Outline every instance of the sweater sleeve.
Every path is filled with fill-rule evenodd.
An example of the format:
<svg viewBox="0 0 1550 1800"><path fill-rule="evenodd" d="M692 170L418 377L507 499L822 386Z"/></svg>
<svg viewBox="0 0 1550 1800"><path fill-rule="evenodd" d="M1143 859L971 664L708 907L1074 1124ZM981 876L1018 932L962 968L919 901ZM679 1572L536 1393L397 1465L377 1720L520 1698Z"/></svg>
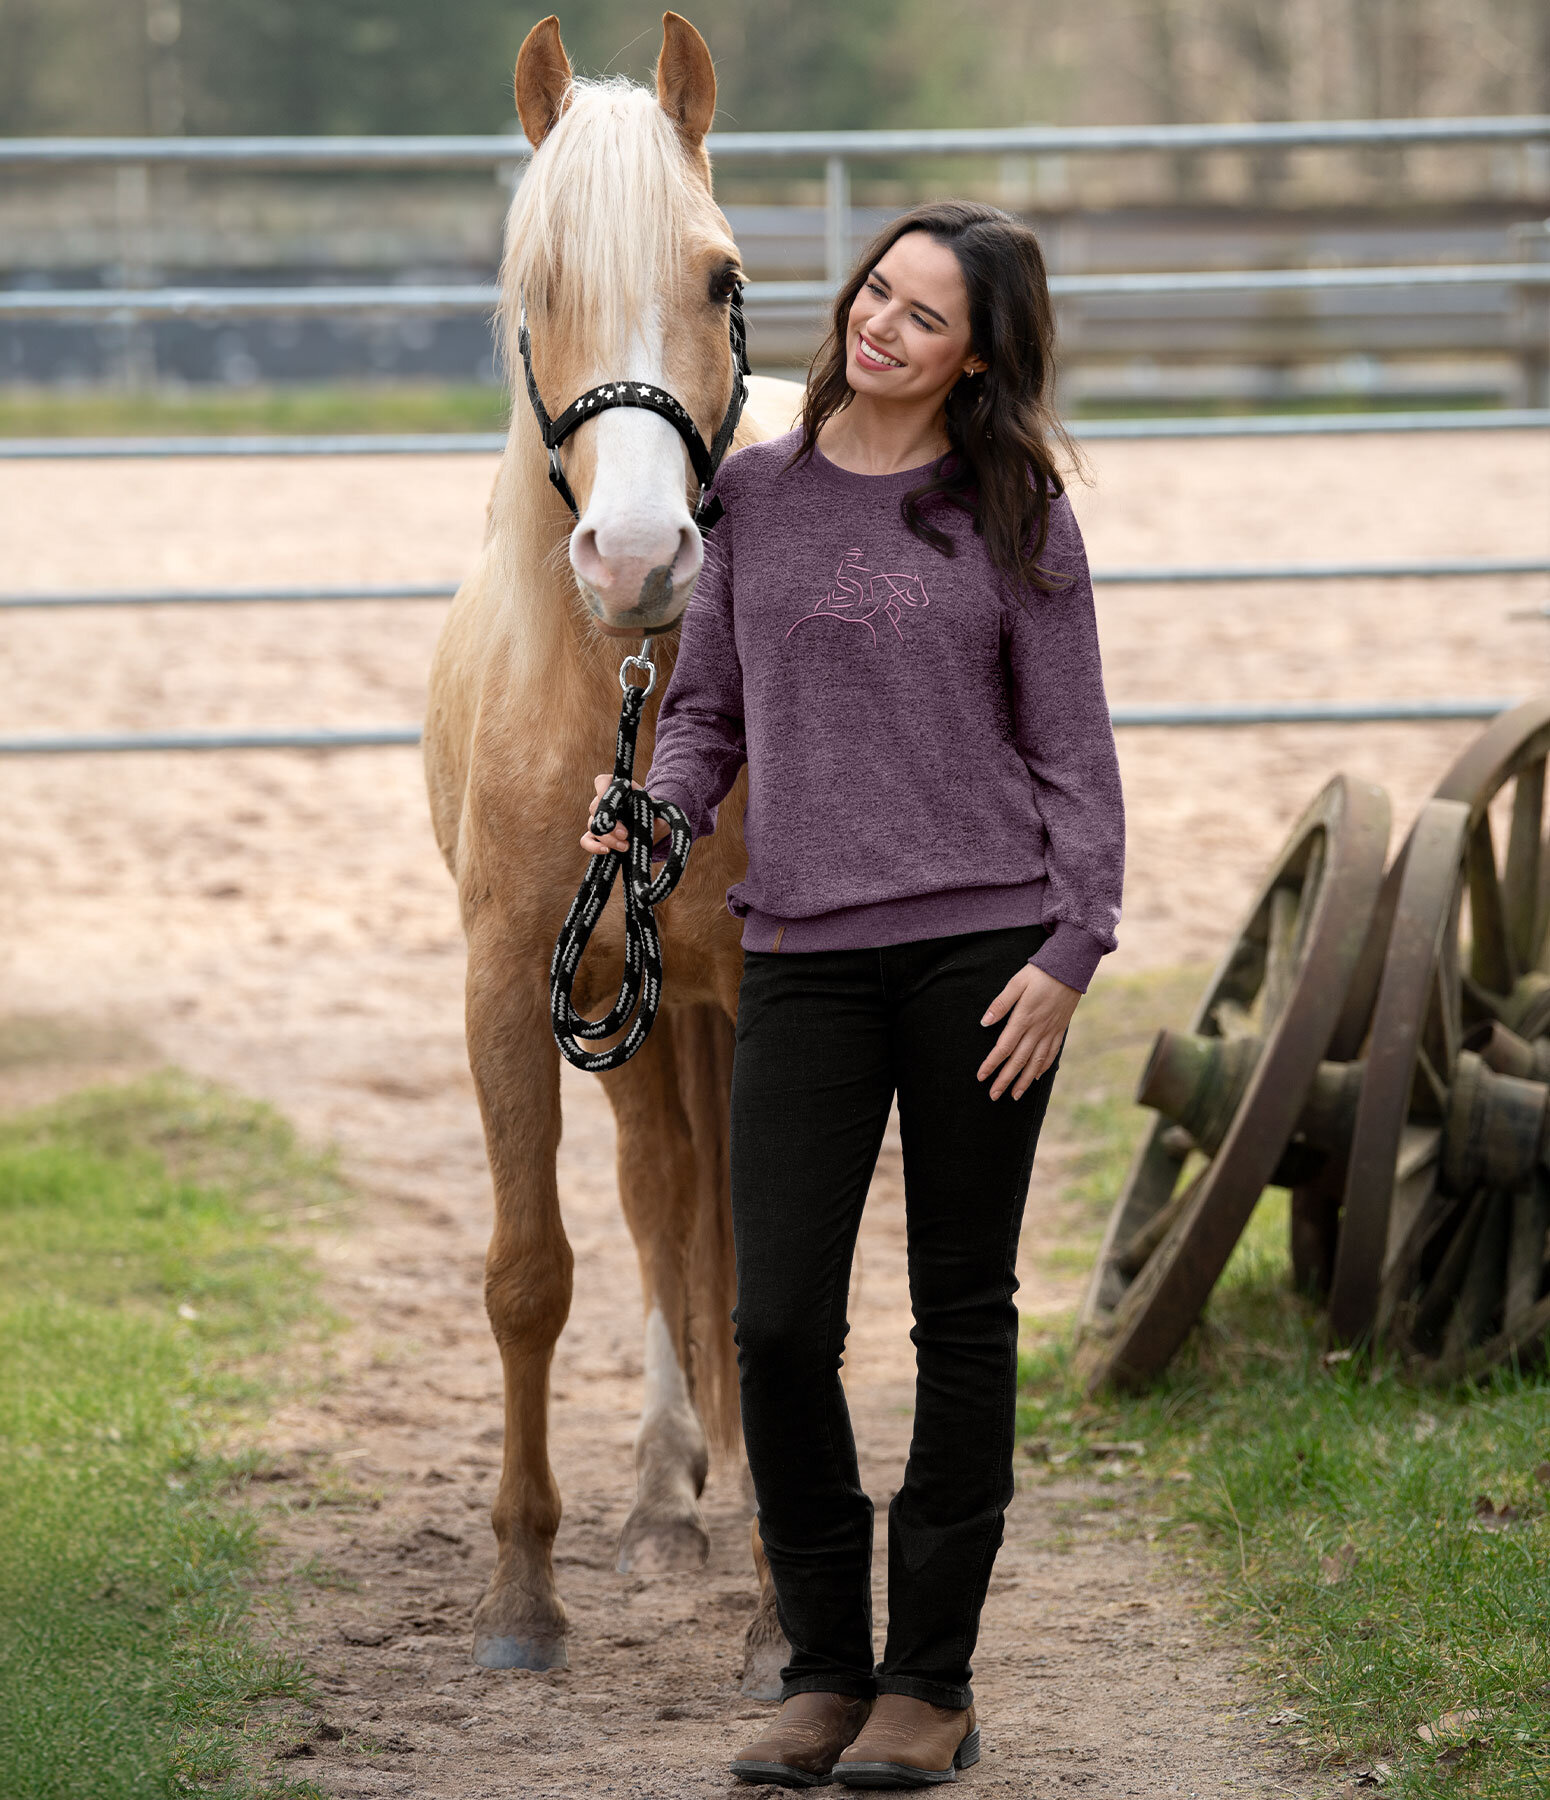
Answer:
<svg viewBox="0 0 1550 1800"><path fill-rule="evenodd" d="M1062 579L1049 592L1026 588L1009 601L1009 660L1017 748L1034 782L1037 805L1048 836L1046 924L1052 931L1031 962L1068 986L1085 992L1102 955L1114 949L1123 889L1124 814L1118 762L1103 681L1091 582L1082 538L1067 498L1055 501L1041 566Z"/></svg>
<svg viewBox="0 0 1550 1800"><path fill-rule="evenodd" d="M705 564L684 616L676 662L660 707L647 786L653 797L674 802L684 812L694 839L714 829L717 806L730 790L746 758L742 668L733 633L731 519L724 517L712 538L707 539Z"/></svg>

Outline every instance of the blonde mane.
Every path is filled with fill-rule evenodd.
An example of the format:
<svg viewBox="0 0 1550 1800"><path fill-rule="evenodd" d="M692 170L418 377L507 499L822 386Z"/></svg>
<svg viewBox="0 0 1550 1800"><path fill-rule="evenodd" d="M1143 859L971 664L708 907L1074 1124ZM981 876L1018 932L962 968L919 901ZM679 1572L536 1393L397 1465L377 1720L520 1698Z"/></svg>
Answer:
<svg viewBox="0 0 1550 1800"><path fill-rule="evenodd" d="M689 243L710 234L725 236L724 223L690 154L652 92L622 76L604 80L575 80L563 116L535 154L509 208L501 276L503 341L508 367L516 364L518 302L525 291L529 318L608 355L621 349L654 297L667 289Z"/></svg>

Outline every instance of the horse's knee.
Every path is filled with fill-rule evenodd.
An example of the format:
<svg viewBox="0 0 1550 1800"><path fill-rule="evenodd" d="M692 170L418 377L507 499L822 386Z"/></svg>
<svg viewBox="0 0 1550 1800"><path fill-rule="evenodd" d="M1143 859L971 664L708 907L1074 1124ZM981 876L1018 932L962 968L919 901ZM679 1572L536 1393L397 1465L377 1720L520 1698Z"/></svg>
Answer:
<svg viewBox="0 0 1550 1800"><path fill-rule="evenodd" d="M494 1336L502 1347L536 1344L551 1345L558 1337L568 1316L572 1290L573 1254L567 1245L543 1255L490 1254L485 1270L485 1303Z"/></svg>

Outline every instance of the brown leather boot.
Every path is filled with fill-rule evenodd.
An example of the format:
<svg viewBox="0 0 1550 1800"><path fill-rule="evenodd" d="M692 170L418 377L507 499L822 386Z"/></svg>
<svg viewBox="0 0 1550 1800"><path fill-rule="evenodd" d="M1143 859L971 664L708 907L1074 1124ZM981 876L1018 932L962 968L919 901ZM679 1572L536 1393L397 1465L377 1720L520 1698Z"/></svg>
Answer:
<svg viewBox="0 0 1550 1800"><path fill-rule="evenodd" d="M829 1692L805 1692L787 1699L768 1728L731 1762L731 1772L746 1783L804 1787L829 1784L836 1757L862 1730L873 1701Z"/></svg>
<svg viewBox="0 0 1550 1800"><path fill-rule="evenodd" d="M979 1762L980 1738L973 1706L963 1710L944 1708L903 1695L883 1694L878 1698L863 1729L835 1763L834 1776L840 1783L853 1788L893 1788L930 1786L955 1781L957 1771Z"/></svg>

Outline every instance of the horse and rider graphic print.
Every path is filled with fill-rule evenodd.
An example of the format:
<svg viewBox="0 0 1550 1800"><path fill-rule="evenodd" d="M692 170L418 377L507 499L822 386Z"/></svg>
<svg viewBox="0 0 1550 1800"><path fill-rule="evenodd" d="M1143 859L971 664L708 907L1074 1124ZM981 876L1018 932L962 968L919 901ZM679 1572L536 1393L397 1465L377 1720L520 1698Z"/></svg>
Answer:
<svg viewBox="0 0 1550 1800"><path fill-rule="evenodd" d="M874 573L864 561L860 547L849 549L837 568L832 586L810 612L797 619L785 635L788 640L800 626L816 620L832 620L865 628L875 647L878 643L878 624L884 620L901 642L905 641L901 625L906 609L923 608L931 603L920 574Z"/></svg>

